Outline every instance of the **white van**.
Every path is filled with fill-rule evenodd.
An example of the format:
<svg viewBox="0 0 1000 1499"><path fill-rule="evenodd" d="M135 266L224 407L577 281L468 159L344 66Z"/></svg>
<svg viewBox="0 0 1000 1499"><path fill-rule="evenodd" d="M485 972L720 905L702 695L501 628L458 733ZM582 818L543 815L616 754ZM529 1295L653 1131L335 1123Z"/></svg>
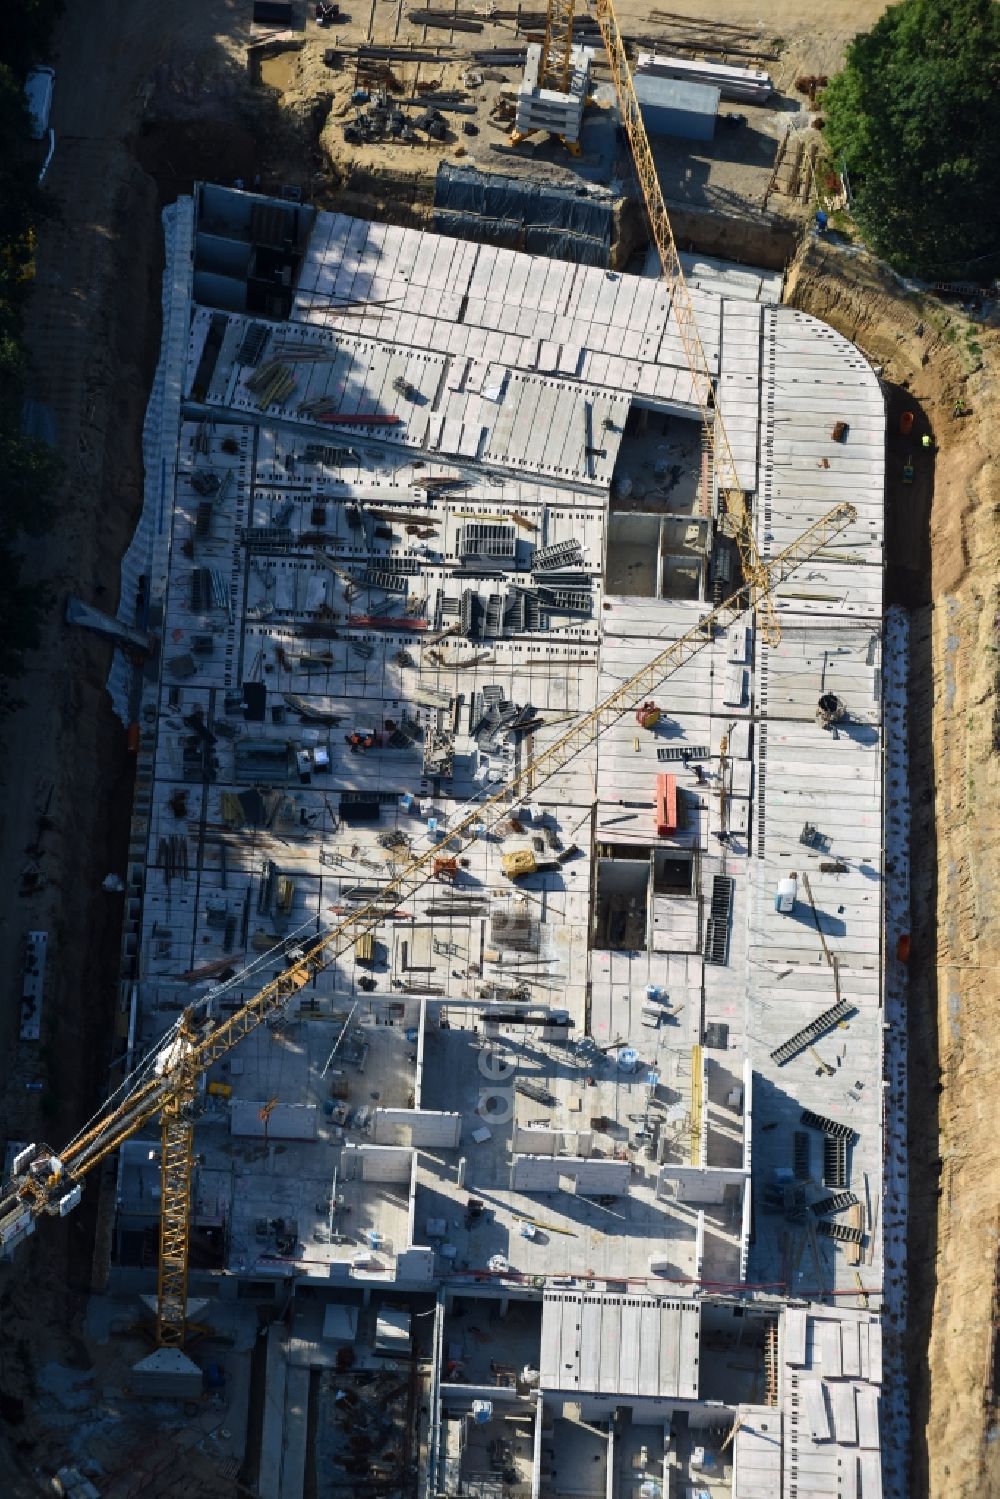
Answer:
<svg viewBox="0 0 1000 1499"><path fill-rule="evenodd" d="M42 139L48 129L54 89L55 70L47 65L32 69L26 80L25 91L31 124L31 135L33 139Z"/></svg>

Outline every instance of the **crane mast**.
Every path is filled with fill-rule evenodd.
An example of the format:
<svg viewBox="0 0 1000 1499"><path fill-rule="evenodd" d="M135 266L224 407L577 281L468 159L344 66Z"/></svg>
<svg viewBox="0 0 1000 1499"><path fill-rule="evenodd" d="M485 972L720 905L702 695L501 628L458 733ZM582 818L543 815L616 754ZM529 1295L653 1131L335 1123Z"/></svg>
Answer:
<svg viewBox="0 0 1000 1499"><path fill-rule="evenodd" d="M685 279L612 0L595 0L595 13L611 69L623 126L628 138L663 275L671 290L671 305L697 399L714 470L714 481L720 490L730 532L739 550L745 579L750 582L764 574L765 566L756 543L752 520L722 416L714 397L714 388L691 296ZM774 647L780 642L780 625L772 602L765 590L759 590L758 621L765 640Z"/></svg>
<svg viewBox="0 0 1000 1499"><path fill-rule="evenodd" d="M575 0L549 0L546 17L546 28L539 68L539 87L566 93L569 88Z"/></svg>
<svg viewBox="0 0 1000 1499"><path fill-rule="evenodd" d="M210 1067L269 1018L282 1013L294 995L366 933L381 925L394 902L401 903L430 880L442 844L433 842L390 879L378 899L358 908L316 940L307 952L258 991L230 1016L220 1021L191 1005L152 1058L152 1064L121 1103L110 1103L59 1155L44 1143L27 1146L14 1160L11 1178L0 1191L0 1247L10 1251L32 1231L42 1215L63 1216L78 1204L86 1175L158 1115L161 1129L161 1224L157 1335L160 1345L183 1346L186 1332L188 1252L195 1105L200 1080ZM517 799L549 781L614 724L633 712L668 677L712 641L715 631L748 608L759 607L764 589L772 591L797 567L821 550L857 518L854 506L845 501L820 518L733 594L675 640L515 774L502 790L465 812L443 834L451 850L465 849L497 829Z"/></svg>
<svg viewBox="0 0 1000 1499"><path fill-rule="evenodd" d="M612 0L594 0L596 18L609 62L623 126L627 136L664 279L670 289L672 312L691 378L694 398L698 404L712 467L711 479L721 493L723 512L722 530L731 536L739 550L744 578L750 582L763 576L764 563L757 546L752 519L717 399L692 300L687 286ZM573 40L574 0L548 0L545 35L540 60L538 87L568 92ZM773 647L780 642L780 623L766 589L759 589L758 618L763 637ZM510 139L515 145L526 136L515 130Z"/></svg>
<svg viewBox="0 0 1000 1499"><path fill-rule="evenodd" d="M158 1346L183 1346L186 1334L190 1214L194 1133L190 1115L196 1096L196 1083L194 1087L180 1088L164 1105L161 1120L161 1202L158 1268L156 1337Z"/></svg>
<svg viewBox="0 0 1000 1499"><path fill-rule="evenodd" d="M548 0L545 32L540 54L537 87L541 90L550 90L565 95L570 91L575 0ZM510 145L518 145L534 131L514 128L510 137ZM580 155L579 143L561 136L563 143L572 155Z"/></svg>

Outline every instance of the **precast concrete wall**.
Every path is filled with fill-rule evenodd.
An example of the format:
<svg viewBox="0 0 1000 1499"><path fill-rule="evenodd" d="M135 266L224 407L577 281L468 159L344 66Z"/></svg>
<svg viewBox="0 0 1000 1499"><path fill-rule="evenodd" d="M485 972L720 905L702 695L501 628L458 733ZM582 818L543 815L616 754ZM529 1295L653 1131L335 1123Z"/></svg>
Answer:
<svg viewBox="0 0 1000 1499"><path fill-rule="evenodd" d="M528 1192L551 1192L566 1190L584 1195L608 1194L625 1196L628 1192L631 1168L628 1162L588 1159L584 1157L515 1155L512 1168L512 1189Z"/></svg>
<svg viewBox="0 0 1000 1499"><path fill-rule="evenodd" d="M379 1145L405 1145L424 1148L454 1149L460 1142L462 1116L458 1113L418 1110L378 1108L374 1111L372 1128L373 1138Z"/></svg>

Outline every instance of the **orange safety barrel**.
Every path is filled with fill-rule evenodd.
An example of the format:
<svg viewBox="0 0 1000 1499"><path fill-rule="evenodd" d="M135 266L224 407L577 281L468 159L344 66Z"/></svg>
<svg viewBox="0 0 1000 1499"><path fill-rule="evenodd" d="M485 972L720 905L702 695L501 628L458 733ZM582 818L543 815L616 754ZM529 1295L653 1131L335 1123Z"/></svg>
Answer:
<svg viewBox="0 0 1000 1499"><path fill-rule="evenodd" d="M659 774L656 780L656 828L658 836L665 836L677 830L677 787L676 776L672 774Z"/></svg>

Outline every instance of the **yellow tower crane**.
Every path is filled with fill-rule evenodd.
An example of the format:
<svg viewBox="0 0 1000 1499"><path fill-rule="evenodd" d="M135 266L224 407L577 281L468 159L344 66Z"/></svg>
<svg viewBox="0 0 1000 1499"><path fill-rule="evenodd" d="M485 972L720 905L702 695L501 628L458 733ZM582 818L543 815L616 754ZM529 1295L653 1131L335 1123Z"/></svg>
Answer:
<svg viewBox="0 0 1000 1499"><path fill-rule="evenodd" d="M765 565L758 549L752 519L718 403L691 296L687 286L634 85L626 51L612 0L594 0L595 14L611 70L623 127L626 132L664 279L670 289L672 314L683 348L700 412L711 462L713 482L718 486L725 514L723 530L731 536L739 550L744 578L751 584L763 577ZM574 0L549 0L538 86L566 92L570 73L573 30ZM766 589L758 587L758 621L765 641L773 647L780 642L780 623Z"/></svg>
<svg viewBox="0 0 1000 1499"><path fill-rule="evenodd" d="M433 878L441 845L432 843L393 875L376 900L357 909L317 939L308 951L228 1017L215 1019L211 996L188 1008L155 1050L76 1138L57 1154L48 1144L29 1144L13 1160L11 1177L0 1190L0 1249L10 1252L34 1230L36 1220L43 1215L64 1216L78 1204L86 1175L157 1116L161 1133L161 1219L156 1336L159 1346L183 1347L187 1326L188 1253L193 1159L193 1128L200 1080L209 1068L264 1022L285 1010L293 996L362 937L383 923L393 900L400 904ZM671 675L707 645L716 632L745 610L755 607L797 567L816 554L857 518L854 506L845 502L832 509L680 638L673 640L648 663L515 774L501 791L464 813L447 831L448 848L458 853L508 820L511 806L532 786L536 789L557 774L608 729L635 710Z"/></svg>
<svg viewBox="0 0 1000 1499"><path fill-rule="evenodd" d="M539 65L538 88L551 90L564 94L569 93L575 0L549 0L546 16L546 26ZM516 146L533 132L513 130L509 143ZM574 156L580 153L579 144L563 138L563 143Z"/></svg>
<svg viewBox="0 0 1000 1499"><path fill-rule="evenodd" d="M539 87L554 89L565 94L569 87L573 34L574 0L550 0L547 8L546 27L539 72Z"/></svg>

